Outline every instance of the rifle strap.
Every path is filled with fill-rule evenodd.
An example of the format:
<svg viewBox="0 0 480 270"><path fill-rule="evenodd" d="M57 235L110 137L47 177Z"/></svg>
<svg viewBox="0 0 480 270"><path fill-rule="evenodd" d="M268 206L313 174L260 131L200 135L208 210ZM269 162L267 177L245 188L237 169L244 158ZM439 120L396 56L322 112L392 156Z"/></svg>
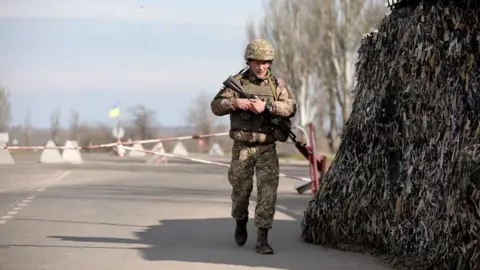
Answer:
<svg viewBox="0 0 480 270"><path fill-rule="evenodd" d="M267 78L267 79L272 92L273 97L274 101L277 101L277 96L276 89L278 84L277 83L277 82L276 78L272 75Z"/></svg>
<svg viewBox="0 0 480 270"><path fill-rule="evenodd" d="M276 89L278 85L278 83L277 78L273 75L271 75L267 77L267 80L272 92L274 102L275 101L277 101L277 94ZM233 77L235 80L239 80L241 84L241 79L247 70L248 69L243 69Z"/></svg>

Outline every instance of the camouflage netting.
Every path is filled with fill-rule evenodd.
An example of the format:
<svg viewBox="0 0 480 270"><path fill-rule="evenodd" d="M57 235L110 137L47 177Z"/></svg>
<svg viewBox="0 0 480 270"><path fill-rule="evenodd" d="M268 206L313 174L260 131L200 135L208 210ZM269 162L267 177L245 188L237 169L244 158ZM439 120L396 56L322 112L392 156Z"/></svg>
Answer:
<svg viewBox="0 0 480 270"><path fill-rule="evenodd" d="M418 6L393 12L380 23L378 31L370 34L362 40L357 67L358 83L356 87L352 113L347 125L341 146L325 178L322 188L309 203L302 222L302 237L308 242L342 249L373 253L386 259L394 266L406 269L478 269L480 258L480 172L480 141L477 133L480 113L480 54L479 50L480 30L480 7L465 0L449 1L424 2Z"/></svg>

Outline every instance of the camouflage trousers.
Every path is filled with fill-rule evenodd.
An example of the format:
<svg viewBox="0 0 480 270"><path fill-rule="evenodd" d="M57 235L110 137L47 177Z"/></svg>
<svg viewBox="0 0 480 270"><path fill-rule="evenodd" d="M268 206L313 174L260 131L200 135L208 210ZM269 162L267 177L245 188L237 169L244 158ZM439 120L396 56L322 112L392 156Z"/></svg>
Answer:
<svg viewBox="0 0 480 270"><path fill-rule="evenodd" d="M257 200L255 211L255 226L259 228L271 228L273 222L277 197L277 190L279 183L279 162L276 150L276 143L265 145L258 145L254 146L235 141L232 150L232 158L228 174L228 178L232 188L231 201L232 199L232 210L231 214L234 219L242 219L248 216L249 212L248 209L250 196L253 189L253 177L256 172Z"/></svg>

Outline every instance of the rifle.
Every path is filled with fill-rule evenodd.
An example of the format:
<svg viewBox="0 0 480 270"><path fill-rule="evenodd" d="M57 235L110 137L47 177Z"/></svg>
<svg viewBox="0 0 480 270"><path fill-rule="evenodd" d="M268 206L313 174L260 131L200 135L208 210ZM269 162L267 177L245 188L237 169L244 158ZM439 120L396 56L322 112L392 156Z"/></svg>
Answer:
<svg viewBox="0 0 480 270"><path fill-rule="evenodd" d="M302 143L296 140L296 136L283 120L281 120L280 117L273 117L270 113L265 111L264 114L265 118L269 121L274 125L278 127L282 133L287 134L294 144L296 148L306 159L310 161L310 156L311 158L312 152L307 147L305 143ZM259 99L259 97L255 95L246 92L241 84L230 75L223 83L224 86L234 91L239 94L241 98L255 99ZM321 170L322 166L322 161L316 160L318 170Z"/></svg>

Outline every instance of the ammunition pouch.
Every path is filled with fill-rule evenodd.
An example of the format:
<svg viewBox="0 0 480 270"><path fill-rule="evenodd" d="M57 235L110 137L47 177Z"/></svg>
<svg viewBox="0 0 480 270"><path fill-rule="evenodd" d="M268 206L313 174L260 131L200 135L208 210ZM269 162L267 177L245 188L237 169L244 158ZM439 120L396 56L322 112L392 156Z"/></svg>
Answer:
<svg viewBox="0 0 480 270"><path fill-rule="evenodd" d="M246 111L234 111L230 116L231 130L234 131L253 132L271 135L278 141L283 142L287 141L288 137L288 133L291 128L291 121L288 117L282 118L272 118L268 115L263 113L261 114L256 114Z"/></svg>
<svg viewBox="0 0 480 270"><path fill-rule="evenodd" d="M246 111L234 111L230 116L231 130L236 131L253 132L267 134L272 134L274 130L275 126L272 125L265 116L264 114L256 114Z"/></svg>
<svg viewBox="0 0 480 270"><path fill-rule="evenodd" d="M286 142L288 140L288 136L289 132L291 129L291 122L290 118L284 117L286 118L274 118L270 120L275 124L275 128L273 133L275 140L282 142ZM286 129L287 130L282 130L282 129Z"/></svg>

